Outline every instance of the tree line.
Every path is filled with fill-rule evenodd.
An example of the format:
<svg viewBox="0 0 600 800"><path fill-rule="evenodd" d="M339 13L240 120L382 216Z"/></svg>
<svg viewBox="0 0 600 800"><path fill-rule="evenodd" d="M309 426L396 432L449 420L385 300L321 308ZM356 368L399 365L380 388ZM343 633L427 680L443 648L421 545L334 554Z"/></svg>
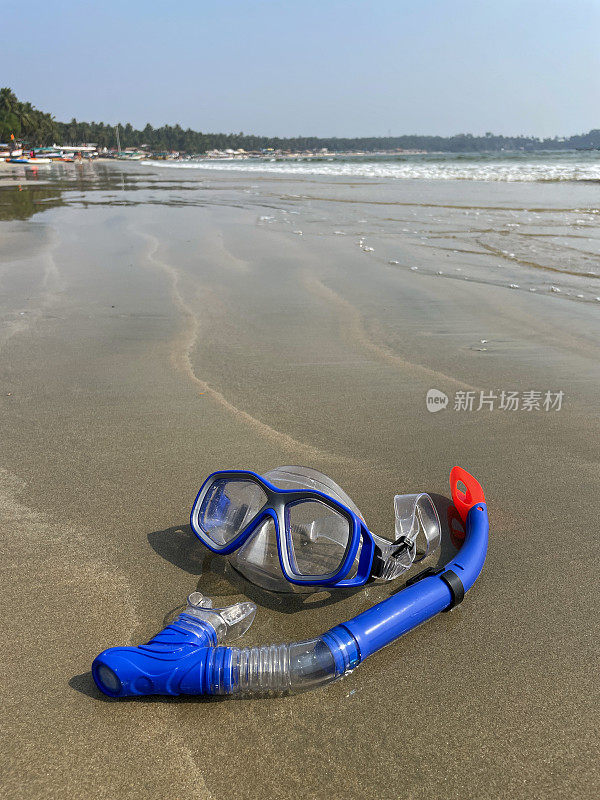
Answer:
<svg viewBox="0 0 600 800"><path fill-rule="evenodd" d="M449 137L415 135L349 138L327 137L298 137L286 138L257 136L241 133L205 133L183 128L179 125L166 125L156 128L148 123L142 130L135 129L130 123L119 124L121 148L139 147L146 144L154 152L178 151L197 155L214 149L243 149L249 151L260 151L268 148L298 152L325 149L337 152L362 150L368 152L401 149L412 149L439 152L485 152L505 150L567 149L600 148L600 129L567 138L508 137L487 133L483 136L460 134ZM111 149L117 146L115 126L99 122L81 122L74 118L69 122L59 122L50 114L36 109L31 103L19 101L11 88L0 88L0 142L8 143L12 134L16 139L25 141L31 146L64 145L90 142Z"/></svg>

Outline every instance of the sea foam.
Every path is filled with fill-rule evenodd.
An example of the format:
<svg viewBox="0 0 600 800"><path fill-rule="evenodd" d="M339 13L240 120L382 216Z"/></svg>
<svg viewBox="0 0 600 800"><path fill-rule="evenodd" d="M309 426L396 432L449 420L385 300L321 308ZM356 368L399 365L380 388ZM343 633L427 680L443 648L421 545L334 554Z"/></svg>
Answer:
<svg viewBox="0 0 600 800"><path fill-rule="evenodd" d="M317 158L261 159L201 159L185 161L145 161L141 163L172 169L194 169L256 173L268 173L292 176L315 175L341 177L385 178L411 180L455 180L521 182L576 181L600 181L600 152L549 153L519 154L458 154L438 155L375 156L369 157L337 156L326 161Z"/></svg>

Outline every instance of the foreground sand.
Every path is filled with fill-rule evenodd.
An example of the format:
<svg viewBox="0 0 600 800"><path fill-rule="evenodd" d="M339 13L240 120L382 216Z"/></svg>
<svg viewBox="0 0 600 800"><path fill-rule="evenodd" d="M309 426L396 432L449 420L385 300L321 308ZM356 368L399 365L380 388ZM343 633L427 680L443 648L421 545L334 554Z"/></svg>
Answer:
<svg viewBox="0 0 600 800"><path fill-rule="evenodd" d="M477 229L507 224L466 220L457 205L493 215L489 207L554 209L593 206L591 188L572 199L569 188L303 182L97 165L95 173L62 173L4 180L0 229L0 356L2 435L0 518L4 535L2 592L3 798L394 798L591 797L597 794L597 611L600 598L596 570L598 480L600 304L593 304L594 279L579 278L585 253L566 275L553 273L561 256L550 252L538 266L502 261L501 248L467 246ZM399 491L429 490L444 509L448 470L457 462L479 476L489 497L491 546L484 573L460 609L440 617L368 660L352 675L315 693L267 700L171 700L109 701L96 692L88 670L95 654L108 645L145 642L195 588L226 604L248 596L260 606L248 643L298 639L319 633L385 597L398 586L378 586L331 603L322 594L305 604L260 593L207 557L185 523L200 481L213 469L238 466L262 471L285 462L308 464L331 475L355 499L373 530L393 534L392 496ZM454 411L455 394L503 390L565 391L561 411ZM449 394L449 408L434 415L425 410L425 394L432 387ZM557 280L566 280L559 294L547 290ZM589 252L598 228L589 223ZM443 558L453 552L446 535Z"/></svg>

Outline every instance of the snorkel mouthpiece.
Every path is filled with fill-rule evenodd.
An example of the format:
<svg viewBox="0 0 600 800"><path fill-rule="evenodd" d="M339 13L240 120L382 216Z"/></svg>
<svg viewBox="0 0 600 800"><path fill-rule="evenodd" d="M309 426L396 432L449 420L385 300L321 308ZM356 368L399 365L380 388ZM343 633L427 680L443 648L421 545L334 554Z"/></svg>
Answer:
<svg viewBox="0 0 600 800"><path fill-rule="evenodd" d="M98 688L112 698L157 694L170 695L263 694L305 690L327 683L354 669L366 657L432 617L457 605L480 574L486 556L488 536L488 520L484 494L477 480L460 468L454 467L450 477L453 501L466 527L464 543L452 561L438 569L428 569L411 580L406 587L370 609L314 639L288 644L278 644L249 648L238 648L218 645L246 632L254 618L256 607L252 602L237 603L226 608L213 609L211 600L198 593L189 596L186 610L149 642L139 647L115 647L104 651L93 661L92 674Z"/></svg>
<svg viewBox="0 0 600 800"><path fill-rule="evenodd" d="M114 698L145 695L207 695L249 693L278 693L308 689L334 679L359 663L358 652L355 643L353 660L343 655L344 649L330 647L325 637L289 644L280 644L250 648L217 647L217 643L224 640L231 631L234 637L242 629L247 630L256 610L254 603L243 603L213 612L214 616L201 618L188 612L190 607L148 643L138 647L116 647L105 650L93 661L92 672L95 683L104 694ZM241 624L236 631L236 623L224 629L225 617L239 617Z"/></svg>
<svg viewBox="0 0 600 800"><path fill-rule="evenodd" d="M96 657L92 666L92 676L99 689L108 696L119 697L154 694L210 694L211 682L206 683L207 675L207 656L226 648L216 648L217 644L244 634L252 624L257 608L251 601L238 603L225 608L213 609L211 599L196 591L188 597L187 608L171 623L145 645L109 648Z"/></svg>

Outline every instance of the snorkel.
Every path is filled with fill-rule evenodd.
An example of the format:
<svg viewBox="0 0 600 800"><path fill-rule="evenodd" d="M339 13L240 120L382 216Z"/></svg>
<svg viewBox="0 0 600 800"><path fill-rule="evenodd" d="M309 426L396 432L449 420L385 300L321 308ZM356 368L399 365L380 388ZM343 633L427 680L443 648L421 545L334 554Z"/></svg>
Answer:
<svg viewBox="0 0 600 800"><path fill-rule="evenodd" d="M350 620L336 626L317 638L289 644L277 644L248 648L220 646L250 628L257 606L247 601L222 609L213 609L211 601L198 593L189 596L187 609L147 644L137 647L118 647L105 650L93 661L92 674L99 689L112 698L145 695L240 695L291 692L314 688L334 680L353 670L367 657L442 611L447 611L460 603L481 572L487 552L488 522L484 493L476 479L457 466L450 473L452 498L465 527L464 543L453 559L442 568L426 570L410 580L403 589Z"/></svg>

